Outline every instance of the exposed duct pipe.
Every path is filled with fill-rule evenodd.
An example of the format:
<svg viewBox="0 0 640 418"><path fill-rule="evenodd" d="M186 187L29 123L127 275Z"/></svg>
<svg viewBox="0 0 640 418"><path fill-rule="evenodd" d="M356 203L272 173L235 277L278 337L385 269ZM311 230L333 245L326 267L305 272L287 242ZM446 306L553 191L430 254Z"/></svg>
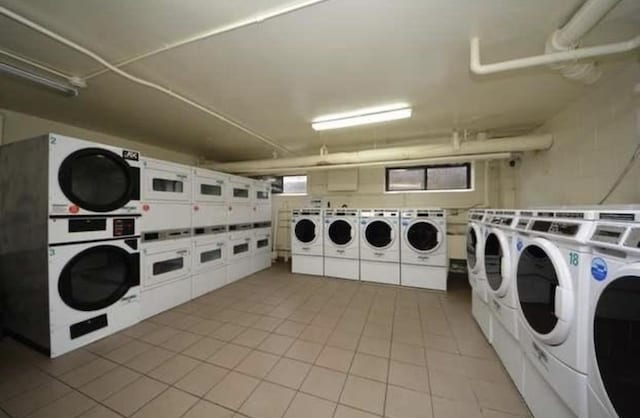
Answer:
<svg viewBox="0 0 640 418"><path fill-rule="evenodd" d="M424 158L398 161L391 160L362 163L327 165L300 167L291 167L284 169L265 169L251 170L247 172L236 172L237 174L248 175L273 175L296 174L317 171L326 171L342 169L383 166L392 167L404 167L425 164L449 164L463 162L480 161L501 160L512 159L516 155L513 153L488 153L490 154L464 155L449 157Z"/></svg>
<svg viewBox="0 0 640 418"><path fill-rule="evenodd" d="M468 156L493 153L520 152L549 149L553 142L551 134L546 134L477 141L462 142L458 149L449 141L448 143L388 148L376 149L353 152L345 152L323 155L287 158L224 163L211 163L215 168L222 171L234 173L273 169L283 169L295 167L306 167L390 161L399 163L405 160L412 160L424 158L451 157L464 155Z"/></svg>
<svg viewBox="0 0 640 418"><path fill-rule="evenodd" d="M628 52L640 48L640 35L629 40L598 46L578 48L580 39L617 4L620 0L588 0L563 27L552 34L546 48L547 54L489 64L481 64L479 39L475 37L471 39L470 52L470 68L473 73L480 75L496 73L545 65L560 69L565 76L588 83L596 81L599 76L598 69L591 63L575 63L578 60Z"/></svg>

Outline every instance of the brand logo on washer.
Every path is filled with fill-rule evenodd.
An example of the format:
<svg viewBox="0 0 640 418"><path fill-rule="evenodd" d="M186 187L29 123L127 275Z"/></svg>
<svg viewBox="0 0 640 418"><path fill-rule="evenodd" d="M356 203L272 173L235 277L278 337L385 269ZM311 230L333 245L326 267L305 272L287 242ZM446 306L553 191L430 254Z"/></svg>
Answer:
<svg viewBox="0 0 640 418"><path fill-rule="evenodd" d="M516 246L517 250L520 251L521 251L524 245L522 241L523 240L518 240Z"/></svg>
<svg viewBox="0 0 640 418"><path fill-rule="evenodd" d="M139 153L135 151L123 150L122 155L123 153L123 157L125 160L138 161L139 161Z"/></svg>
<svg viewBox="0 0 640 418"><path fill-rule="evenodd" d="M606 261L599 257L597 257L592 260L591 265L591 274L594 279L598 281L602 281L606 279L608 272L608 267Z"/></svg>

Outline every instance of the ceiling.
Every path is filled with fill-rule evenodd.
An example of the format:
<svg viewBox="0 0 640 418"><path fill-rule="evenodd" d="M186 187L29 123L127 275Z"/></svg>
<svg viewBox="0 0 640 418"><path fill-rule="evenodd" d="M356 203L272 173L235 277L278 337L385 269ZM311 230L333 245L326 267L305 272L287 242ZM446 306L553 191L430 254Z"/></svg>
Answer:
<svg viewBox="0 0 640 418"><path fill-rule="evenodd" d="M570 82L544 67L483 77L469 74L469 37L480 36L483 63L542 53L546 37L581 4L581 0L547 0L525 1L499 0L329 0L261 23L190 44L126 65L125 71L167 87L231 119L298 154L316 153L324 143L331 151L361 149L423 141L446 134L453 129L488 130L500 132L521 131L534 128L593 87ZM6 76L0 76L0 106L10 109L132 139L218 161L270 158L274 149L246 133L163 94L135 84L109 71L90 80L77 98L67 98ZM0 0L1 5L21 14L115 62L216 27L293 3L297 0L188 0L179 2L172 0ZM72 75L85 76L103 68L96 62L5 17L0 17L0 47ZM364 127L318 132L311 130L310 121L318 116L394 102L409 102L415 110L411 119ZM640 1L625 0L584 40L587 45L634 37L640 24ZM607 78L633 56L627 55L601 63Z"/></svg>

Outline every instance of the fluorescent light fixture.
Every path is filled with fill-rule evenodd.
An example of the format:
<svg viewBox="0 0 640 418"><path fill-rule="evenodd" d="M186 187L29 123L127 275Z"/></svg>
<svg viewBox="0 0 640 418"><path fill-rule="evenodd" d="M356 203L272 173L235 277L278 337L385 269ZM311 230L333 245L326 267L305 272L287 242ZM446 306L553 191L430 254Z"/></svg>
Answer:
<svg viewBox="0 0 640 418"><path fill-rule="evenodd" d="M328 115L317 118L312 121L312 128L317 131L341 128L369 124L378 123L408 118L412 116L412 110L407 103L397 103L394 104L379 106L348 112Z"/></svg>
<svg viewBox="0 0 640 418"><path fill-rule="evenodd" d="M75 88L63 82L53 80L43 76L23 69L9 64L0 62L0 73L8 74L20 78L24 79L60 93L66 96L73 97L78 96L78 90Z"/></svg>

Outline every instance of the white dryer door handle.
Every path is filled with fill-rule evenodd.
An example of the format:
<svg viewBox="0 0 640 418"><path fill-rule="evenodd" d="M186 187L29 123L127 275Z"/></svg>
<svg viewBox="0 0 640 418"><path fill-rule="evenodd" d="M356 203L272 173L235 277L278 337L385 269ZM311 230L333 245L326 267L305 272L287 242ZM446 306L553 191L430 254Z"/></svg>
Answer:
<svg viewBox="0 0 640 418"><path fill-rule="evenodd" d="M573 310L572 297L571 293L567 289L557 286L555 290L555 314L558 319L562 321L569 321Z"/></svg>

